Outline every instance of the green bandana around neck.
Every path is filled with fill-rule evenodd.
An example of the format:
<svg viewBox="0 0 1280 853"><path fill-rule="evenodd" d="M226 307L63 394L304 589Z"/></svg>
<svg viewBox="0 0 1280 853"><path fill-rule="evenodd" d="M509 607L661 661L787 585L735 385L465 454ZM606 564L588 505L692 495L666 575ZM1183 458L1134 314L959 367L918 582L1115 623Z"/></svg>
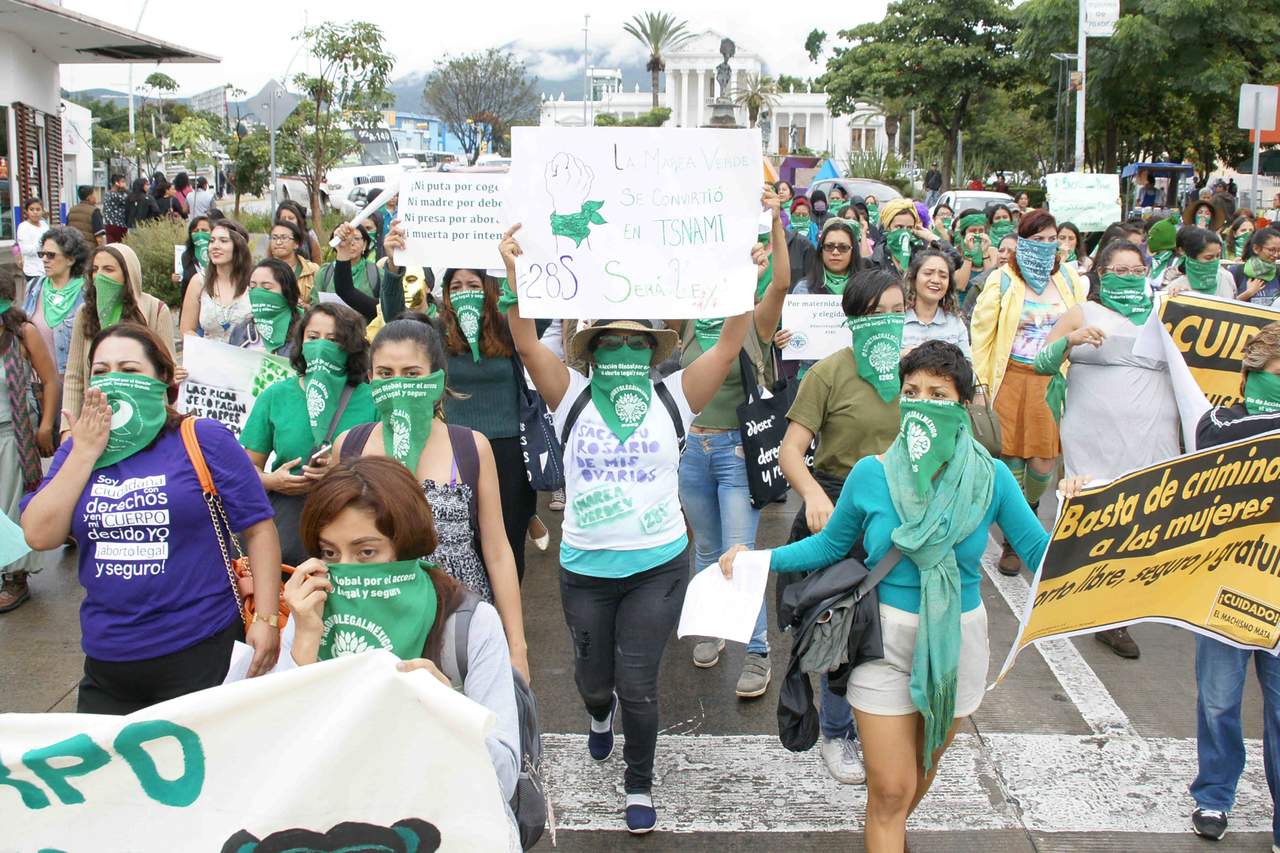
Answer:
<svg viewBox="0 0 1280 853"><path fill-rule="evenodd" d="M701 319L695 320L694 334L697 342L704 353L710 350L718 341L722 333L724 318L718 319Z"/></svg>
<svg viewBox="0 0 1280 853"><path fill-rule="evenodd" d="M1270 281L1277 277L1277 263L1266 260L1255 254L1243 263L1243 275L1248 279L1258 279L1264 281Z"/></svg>
<svg viewBox="0 0 1280 853"><path fill-rule="evenodd" d="M373 297L374 295L368 279L367 267L369 263L368 257L362 257L351 261L351 273L354 286L361 292L368 296Z"/></svg>
<svg viewBox="0 0 1280 853"><path fill-rule="evenodd" d="M1251 232L1246 232L1235 237L1234 243L1235 255L1239 258L1243 253L1245 248L1251 235Z"/></svg>
<svg viewBox="0 0 1280 853"><path fill-rule="evenodd" d="M73 314L84 285L84 279L80 277L73 277L61 288L55 288L47 277L42 282L41 303L46 324L50 329L55 328Z"/></svg>
<svg viewBox="0 0 1280 853"><path fill-rule="evenodd" d="M576 247L580 247L582 242L589 237L591 225L601 225L607 222L598 211L605 201L588 200L583 202L580 210L576 213L563 215L553 212L550 216L551 231L555 235L564 236L574 240Z"/></svg>
<svg viewBox="0 0 1280 853"><path fill-rule="evenodd" d="M348 353L335 342L323 339L303 342L302 353L307 366L303 379L303 385L308 417L314 441L317 446L324 440L348 378L347 373Z"/></svg>
<svg viewBox="0 0 1280 853"><path fill-rule="evenodd" d="M807 231L812 221L810 216L806 215L797 215L790 215L790 224L793 229L799 231Z"/></svg>
<svg viewBox="0 0 1280 853"><path fill-rule="evenodd" d="M116 281L102 273L96 273L93 280L93 285L100 327L105 328L119 323L122 312L124 284Z"/></svg>
<svg viewBox="0 0 1280 853"><path fill-rule="evenodd" d="M1203 261L1190 257L1185 259L1184 269L1191 287L1198 292L1210 294L1216 293L1218 284L1217 279L1221 262L1220 258L1209 261Z"/></svg>
<svg viewBox="0 0 1280 853"><path fill-rule="evenodd" d="M12 307L13 303L13 299L0 299L0 315L2 315L8 311Z"/></svg>
<svg viewBox="0 0 1280 853"><path fill-rule="evenodd" d="M824 285L829 292L836 295L842 295L851 275L847 271L844 273L836 273L824 267Z"/></svg>
<svg viewBox="0 0 1280 853"><path fill-rule="evenodd" d="M1244 385L1244 404L1247 412L1251 415L1280 412L1280 376L1266 371L1254 371L1247 374Z"/></svg>
<svg viewBox="0 0 1280 853"><path fill-rule="evenodd" d="M1062 255L1062 261L1065 263L1073 263L1077 261L1078 257L1075 249L1071 249Z"/></svg>
<svg viewBox="0 0 1280 853"><path fill-rule="evenodd" d="M293 317L293 313L283 295L262 287L251 287L248 292L255 326L260 336L267 346L268 350L274 353L284 345L289 333Z"/></svg>
<svg viewBox="0 0 1280 853"><path fill-rule="evenodd" d="M211 234L211 232L197 231L191 235L195 263L201 268L207 268L209 263L208 258L208 250Z"/></svg>
<svg viewBox="0 0 1280 853"><path fill-rule="evenodd" d="M432 428L436 405L445 392L445 370L438 370L426 376L376 379L371 382L372 399L381 422L384 452L401 463L416 477L417 465Z"/></svg>
<svg viewBox="0 0 1280 853"><path fill-rule="evenodd" d="M904 271L908 268L911 259L912 247L920 242L910 228L899 228L889 231L885 236L887 249L900 269Z"/></svg>
<svg viewBox="0 0 1280 853"><path fill-rule="evenodd" d="M383 563L332 564L327 567L333 590L325 599L318 659L326 660L378 649L386 650L405 660L421 657L437 613L437 597L434 584L420 559Z"/></svg>
<svg viewBox="0 0 1280 853"><path fill-rule="evenodd" d="M1109 272L1101 275L1099 296L1102 305L1124 316L1135 325L1144 325L1152 309L1153 301L1152 296L1148 293L1146 279L1144 275L1120 275Z"/></svg>
<svg viewBox="0 0 1280 853"><path fill-rule="evenodd" d="M167 414L166 407L168 386L160 380L140 374L108 373L91 377L89 385L105 393L111 408L110 431L105 449L94 465L96 469L117 463L135 454L149 445L165 425Z"/></svg>
<svg viewBox="0 0 1280 853"><path fill-rule="evenodd" d="M780 202L780 209L789 213L794 199L788 199L788 200Z"/></svg>
<svg viewBox="0 0 1280 853"><path fill-rule="evenodd" d="M1152 254L1152 263L1149 275L1149 279L1154 285L1158 287L1163 278L1165 272L1174 257L1174 250L1164 250Z"/></svg>
<svg viewBox="0 0 1280 853"><path fill-rule="evenodd" d="M900 435L905 447L917 494L923 497L930 493L934 476L954 455L957 443L968 421L968 412L959 402L918 399L901 399L899 403L900 413Z"/></svg>
<svg viewBox="0 0 1280 853"><path fill-rule="evenodd" d="M899 395L901 386L899 372L900 353L905 313L888 313L847 318L846 324L852 333L852 351L858 374L873 387L884 402L891 402Z"/></svg>
<svg viewBox="0 0 1280 853"><path fill-rule="evenodd" d="M649 373L653 351L649 349L635 350L624 344L619 350L596 349L594 355L595 361L590 372L591 396L597 410L608 427L620 443L625 442L644 420L647 414L653 389Z"/></svg>
<svg viewBox="0 0 1280 853"><path fill-rule="evenodd" d="M1014 233L1015 227L1011 220L1003 220L989 224L988 229L993 245L998 246L1001 240Z"/></svg>
<svg viewBox="0 0 1280 853"><path fill-rule="evenodd" d="M469 345L474 362L478 364L481 360L480 344L481 326L484 303L484 290L463 290L451 295L450 300L463 336Z"/></svg>

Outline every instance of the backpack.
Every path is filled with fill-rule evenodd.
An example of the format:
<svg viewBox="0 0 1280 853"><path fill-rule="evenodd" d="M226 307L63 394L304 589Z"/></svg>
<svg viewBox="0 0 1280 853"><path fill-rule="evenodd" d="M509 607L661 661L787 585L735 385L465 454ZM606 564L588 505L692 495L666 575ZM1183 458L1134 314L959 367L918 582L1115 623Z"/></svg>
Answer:
<svg viewBox="0 0 1280 853"><path fill-rule="evenodd" d="M516 788L509 804L515 817L522 849L529 851L540 839L551 816L541 771L542 747L536 698L521 674L513 668L512 673L520 733L520 769ZM458 678L464 683L468 669L468 648L471 620L481 599L476 593L466 588L461 602L452 614L453 630L444 634L440 660L454 662Z"/></svg>

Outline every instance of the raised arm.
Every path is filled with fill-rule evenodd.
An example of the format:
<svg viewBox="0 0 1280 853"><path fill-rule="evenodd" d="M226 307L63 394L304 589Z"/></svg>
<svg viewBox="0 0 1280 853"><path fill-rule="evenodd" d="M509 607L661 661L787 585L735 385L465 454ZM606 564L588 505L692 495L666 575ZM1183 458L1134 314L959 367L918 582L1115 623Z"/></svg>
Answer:
<svg viewBox="0 0 1280 853"><path fill-rule="evenodd" d="M538 339L535 321L520 316L519 305L514 303L509 309L507 314L509 326L516 349L535 386L549 408L553 411L558 408L569 386L569 370L559 357ZM506 269L508 281L512 290L518 292L515 260L522 252L514 236L521 226L518 222L505 233L499 247Z"/></svg>
<svg viewBox="0 0 1280 853"><path fill-rule="evenodd" d="M370 323L377 315L378 305L377 298L366 295L355 287L351 269L351 261L363 252L363 243L352 226L348 222L339 225L335 232L340 239L336 251L337 259L334 266L334 291L344 303L361 314Z"/></svg>
<svg viewBox="0 0 1280 853"><path fill-rule="evenodd" d="M777 193L770 188L765 191L763 201L765 206L772 214L770 245L772 256L773 278L767 290L755 308L754 321L756 334L762 340L770 340L778 329L784 301L791 285L791 269L785 229L782 224Z"/></svg>
<svg viewBox="0 0 1280 853"><path fill-rule="evenodd" d="M691 363L682 373L682 387L690 408L693 412L698 413L710 402L723 383L729 371L737 362L754 311L750 311L725 320L720 337L713 347Z"/></svg>

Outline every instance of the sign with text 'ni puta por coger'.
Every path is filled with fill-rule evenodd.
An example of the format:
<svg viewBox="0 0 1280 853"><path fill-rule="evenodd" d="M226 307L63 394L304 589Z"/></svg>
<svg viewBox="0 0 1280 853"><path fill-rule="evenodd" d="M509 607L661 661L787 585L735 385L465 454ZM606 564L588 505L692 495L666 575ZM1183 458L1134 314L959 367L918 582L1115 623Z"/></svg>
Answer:
<svg viewBox="0 0 1280 853"><path fill-rule="evenodd" d="M1118 175L1071 172L1046 175L1047 206L1059 223L1070 222L1084 232L1103 231L1112 223L1122 218Z"/></svg>
<svg viewBox="0 0 1280 853"><path fill-rule="evenodd" d="M761 191L759 134L754 130L514 127L512 180L507 209L511 223L523 226L517 236L524 253L517 262L517 286L521 315L535 318L717 318L740 314L752 308L757 274L749 253L757 235Z"/></svg>
<svg viewBox="0 0 1280 853"><path fill-rule="evenodd" d="M416 171L403 176L400 187L398 211L406 239L406 248L396 253L395 261L398 266L428 266L452 268L490 269L502 267L498 247L505 229L503 207L509 193L510 175L505 173L467 173Z"/></svg>

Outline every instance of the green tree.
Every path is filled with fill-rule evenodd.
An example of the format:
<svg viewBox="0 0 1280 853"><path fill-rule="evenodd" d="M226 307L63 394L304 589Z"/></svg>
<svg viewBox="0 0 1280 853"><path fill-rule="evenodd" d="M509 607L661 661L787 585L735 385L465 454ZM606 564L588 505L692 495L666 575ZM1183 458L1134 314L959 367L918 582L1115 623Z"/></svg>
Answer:
<svg viewBox="0 0 1280 853"><path fill-rule="evenodd" d="M814 29L809 34L806 39L804 46L807 54L811 62L817 62L825 46L827 35L825 31Z"/></svg>
<svg viewBox="0 0 1280 853"><path fill-rule="evenodd" d="M597 114L595 118L595 126L602 127L661 127L669 120L672 112L670 108L660 107L642 114L621 120L617 115L609 113Z"/></svg>
<svg viewBox="0 0 1280 853"><path fill-rule="evenodd" d="M227 152L231 160L230 174L234 190L234 216L240 217L241 194L258 195L269 189L270 177L269 133L266 128L258 127L241 135L238 131L228 135Z"/></svg>
<svg viewBox="0 0 1280 853"><path fill-rule="evenodd" d="M883 20L840 31L838 36L850 46L838 46L821 80L825 84L830 108L837 115L852 114L866 100L898 99L917 108L917 122L937 129L946 142L943 163L944 183L950 184L957 134L968 127L971 103L981 92L1003 86L1018 73L1012 50L1015 22L1009 0L897 0L889 5Z"/></svg>
<svg viewBox="0 0 1280 853"><path fill-rule="evenodd" d="M770 77L752 74L747 74L743 85L730 89L729 96L736 105L745 107L748 112L749 126L755 127L758 116L762 109L772 109L778 102L779 91L776 82Z"/></svg>
<svg viewBox="0 0 1280 853"><path fill-rule="evenodd" d="M631 22L624 24L623 29L642 44L648 53L646 68L651 74L652 110L659 108L659 76L665 69L665 54L675 50L694 36L686 30L687 22L678 20L668 13L656 13L648 12L641 15L635 15Z"/></svg>
<svg viewBox="0 0 1280 853"><path fill-rule="evenodd" d="M423 96L424 104L443 121L450 132L459 139L470 163L474 164L484 149L501 146L511 127L524 123L536 122L540 115L541 102L536 79L528 76L524 64L506 52L492 49L456 57L445 56L438 62L426 81Z"/></svg>
<svg viewBox="0 0 1280 853"><path fill-rule="evenodd" d="M343 24L329 22L305 29L294 38L308 42L308 52L318 64L318 74L298 73L291 82L303 94L303 101L281 128L276 147L293 148L297 154L297 171L307 184L313 216L318 219L323 212L321 192L327 171L358 146L346 131L353 127L369 127L381 121L380 110L393 102L388 87L395 58L386 53L382 30L373 23L358 21Z"/></svg>

